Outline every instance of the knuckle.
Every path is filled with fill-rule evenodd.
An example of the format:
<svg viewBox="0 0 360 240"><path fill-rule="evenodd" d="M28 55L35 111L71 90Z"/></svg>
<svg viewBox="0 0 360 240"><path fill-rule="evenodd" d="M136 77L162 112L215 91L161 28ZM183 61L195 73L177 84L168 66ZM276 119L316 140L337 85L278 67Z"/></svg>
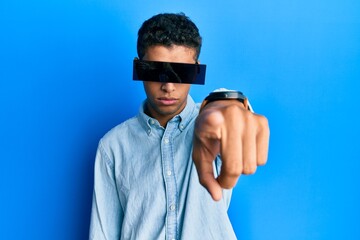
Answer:
<svg viewBox="0 0 360 240"><path fill-rule="evenodd" d="M232 112L238 112L240 108L238 107L240 106L234 105L228 105L226 108L227 111Z"/></svg>
<svg viewBox="0 0 360 240"><path fill-rule="evenodd" d="M246 116L248 112L241 109L239 106L235 105L228 105L224 110L224 114L228 117L244 117Z"/></svg>
<svg viewBox="0 0 360 240"><path fill-rule="evenodd" d="M262 129L267 129L265 130L269 131L269 124L268 119L264 116L260 115L256 116L258 117L258 121L260 126Z"/></svg>
<svg viewBox="0 0 360 240"><path fill-rule="evenodd" d="M265 158L266 159L258 160L257 162L258 166L262 166L266 164L267 163L267 159Z"/></svg>
<svg viewBox="0 0 360 240"><path fill-rule="evenodd" d="M202 186L206 186L206 180L205 182L204 178L199 178L199 181Z"/></svg>
<svg viewBox="0 0 360 240"><path fill-rule="evenodd" d="M238 177L232 177L232 178L228 176L220 175L218 179L217 180L220 186L225 189L230 189L234 187L235 186L238 179Z"/></svg>
<svg viewBox="0 0 360 240"><path fill-rule="evenodd" d="M201 121L197 121L196 123L196 127L202 126L201 129L208 131L212 130L217 129L223 124L225 120L223 116L220 112L212 111L214 112L209 112L205 114Z"/></svg>
<svg viewBox="0 0 360 240"><path fill-rule="evenodd" d="M231 167L233 168L229 168L225 169L225 172L224 172L227 177L232 178L236 178L240 176L242 174L243 170L241 167Z"/></svg>
<svg viewBox="0 0 360 240"><path fill-rule="evenodd" d="M252 165L246 165L248 166L244 166L243 173L243 174L248 175L254 174L256 172L257 168L256 166Z"/></svg>
<svg viewBox="0 0 360 240"><path fill-rule="evenodd" d="M205 176L199 176L199 181L202 186L207 187L209 183L209 179L210 181L209 177Z"/></svg>
<svg viewBox="0 0 360 240"><path fill-rule="evenodd" d="M221 113L217 111L210 111L212 112L208 112L206 119L207 122L218 123L218 124L224 121L224 119L222 117Z"/></svg>
<svg viewBox="0 0 360 240"><path fill-rule="evenodd" d="M256 120L256 115L253 113L249 111L242 111L242 117L244 120L245 121L251 124L255 124Z"/></svg>
<svg viewBox="0 0 360 240"><path fill-rule="evenodd" d="M225 189L230 189L234 187L234 185L229 183L225 183L221 184L221 187Z"/></svg>

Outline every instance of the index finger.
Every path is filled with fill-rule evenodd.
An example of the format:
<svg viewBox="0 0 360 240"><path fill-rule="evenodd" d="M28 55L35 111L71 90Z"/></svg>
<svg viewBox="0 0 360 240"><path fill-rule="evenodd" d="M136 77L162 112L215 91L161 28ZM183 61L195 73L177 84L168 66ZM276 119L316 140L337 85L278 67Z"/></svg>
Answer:
<svg viewBox="0 0 360 240"><path fill-rule="evenodd" d="M219 152L219 133L214 132L214 128L209 126L208 123L209 118L205 119L208 121L202 121L204 119L197 119L201 121L200 125L202 126L197 125L194 136L192 157L199 177L200 184L204 186L211 196L215 201L219 201L222 196L222 189L217 181L214 176L214 169L213 164L214 160ZM216 114L210 118L217 118Z"/></svg>

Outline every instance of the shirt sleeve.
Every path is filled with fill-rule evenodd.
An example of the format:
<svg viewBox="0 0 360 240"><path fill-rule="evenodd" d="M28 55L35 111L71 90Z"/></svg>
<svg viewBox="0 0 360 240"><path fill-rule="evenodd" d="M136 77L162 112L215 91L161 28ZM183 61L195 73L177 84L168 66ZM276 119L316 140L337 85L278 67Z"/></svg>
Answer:
<svg viewBox="0 0 360 240"><path fill-rule="evenodd" d="M92 240L116 240L120 239L121 229L123 218L123 210L119 200L115 177L114 167L114 163L106 153L100 141L96 155L94 173L94 187L92 205L89 239Z"/></svg>

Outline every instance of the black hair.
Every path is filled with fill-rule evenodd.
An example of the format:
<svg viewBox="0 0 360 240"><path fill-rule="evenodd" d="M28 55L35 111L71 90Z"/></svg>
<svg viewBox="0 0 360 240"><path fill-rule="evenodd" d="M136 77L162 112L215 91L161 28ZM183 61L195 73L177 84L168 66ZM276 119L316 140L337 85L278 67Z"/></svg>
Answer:
<svg viewBox="0 0 360 240"><path fill-rule="evenodd" d="M144 22L140 28L138 32L137 49L138 56L141 60L143 58L147 49L152 46L161 45L168 47L175 45L179 45L189 47L195 49L196 53L196 61L199 57L202 43L202 39L199 33L197 26L183 13L173 14L175 13L163 13L154 16Z"/></svg>

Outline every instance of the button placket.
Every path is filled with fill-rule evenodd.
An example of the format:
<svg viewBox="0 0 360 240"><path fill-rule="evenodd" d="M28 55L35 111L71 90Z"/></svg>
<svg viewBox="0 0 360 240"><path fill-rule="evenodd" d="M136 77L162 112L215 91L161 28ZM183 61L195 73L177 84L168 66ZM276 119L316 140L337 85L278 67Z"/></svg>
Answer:
<svg viewBox="0 0 360 240"><path fill-rule="evenodd" d="M177 192L176 179L174 173L174 159L173 148L174 148L172 140L172 136L176 131L178 124L170 121L168 123L165 131L163 137L161 149L162 153L162 164L165 184L166 198L167 203L166 224L166 239L172 239L177 236L177 229L178 225L177 220Z"/></svg>

